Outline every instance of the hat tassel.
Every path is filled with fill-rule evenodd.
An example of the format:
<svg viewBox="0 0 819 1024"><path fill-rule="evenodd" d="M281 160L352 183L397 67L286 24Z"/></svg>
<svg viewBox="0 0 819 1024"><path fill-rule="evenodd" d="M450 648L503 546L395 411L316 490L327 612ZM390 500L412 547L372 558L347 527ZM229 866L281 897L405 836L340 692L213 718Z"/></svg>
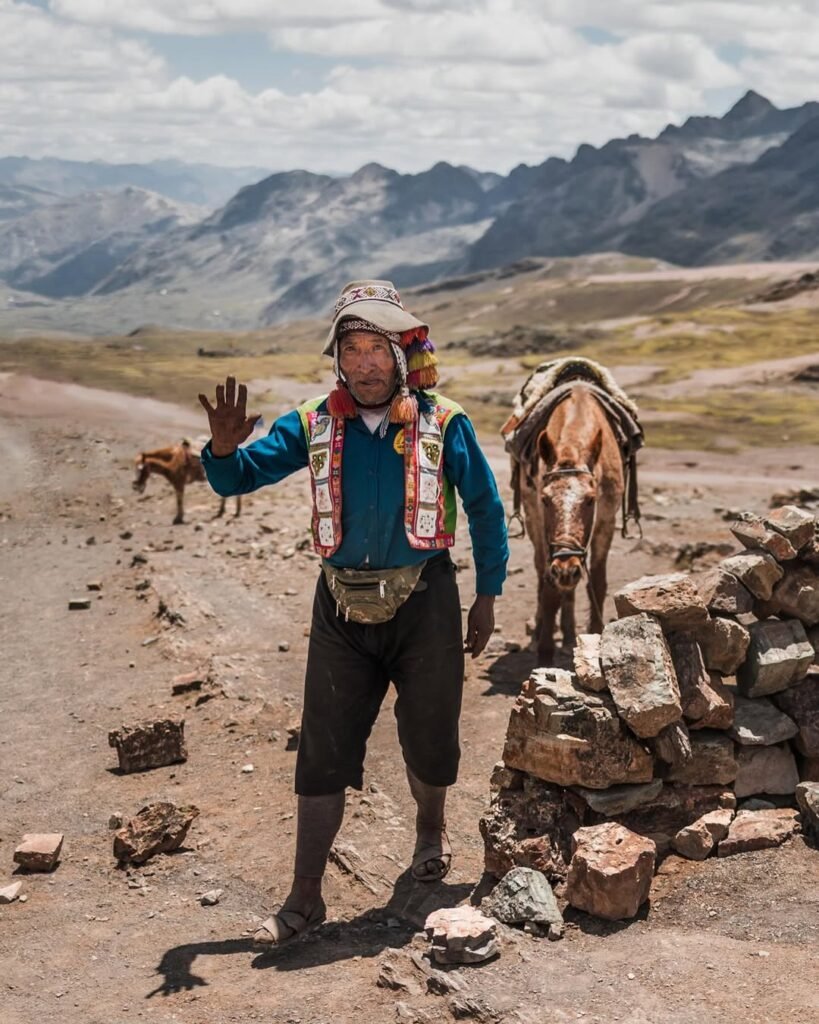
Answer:
<svg viewBox="0 0 819 1024"><path fill-rule="evenodd" d="M346 385L340 380L338 380L335 388L328 397L327 402L327 409L331 416L338 418L351 419L356 417L357 413L357 407L354 399Z"/></svg>
<svg viewBox="0 0 819 1024"><path fill-rule="evenodd" d="M396 396L391 405L389 418L391 423L398 424L409 424L417 420L419 415L418 404L416 397L410 394L408 387L404 385Z"/></svg>

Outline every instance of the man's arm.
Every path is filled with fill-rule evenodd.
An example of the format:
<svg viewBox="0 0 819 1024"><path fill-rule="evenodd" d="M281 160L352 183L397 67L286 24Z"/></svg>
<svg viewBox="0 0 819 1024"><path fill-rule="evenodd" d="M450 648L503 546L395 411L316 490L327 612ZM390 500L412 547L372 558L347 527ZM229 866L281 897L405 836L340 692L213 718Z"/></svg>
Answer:
<svg viewBox="0 0 819 1024"><path fill-rule="evenodd" d="M213 491L225 497L248 493L268 484L274 484L308 464L307 445L298 411L294 410L278 418L272 425L268 435L223 457L213 455L210 440L201 453L202 464Z"/></svg>

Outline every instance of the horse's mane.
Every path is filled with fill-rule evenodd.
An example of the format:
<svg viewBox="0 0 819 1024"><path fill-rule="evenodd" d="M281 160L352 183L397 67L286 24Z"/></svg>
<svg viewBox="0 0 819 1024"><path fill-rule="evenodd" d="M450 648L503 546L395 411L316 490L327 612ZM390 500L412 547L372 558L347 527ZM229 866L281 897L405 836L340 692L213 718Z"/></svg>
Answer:
<svg viewBox="0 0 819 1024"><path fill-rule="evenodd" d="M513 416L518 423L525 419L545 395L557 387L572 380L586 380L605 390L617 403L621 405L636 419L638 415L638 409L636 405L616 382L608 369L595 361L581 357L565 357L561 359L544 362L535 368L514 399Z"/></svg>

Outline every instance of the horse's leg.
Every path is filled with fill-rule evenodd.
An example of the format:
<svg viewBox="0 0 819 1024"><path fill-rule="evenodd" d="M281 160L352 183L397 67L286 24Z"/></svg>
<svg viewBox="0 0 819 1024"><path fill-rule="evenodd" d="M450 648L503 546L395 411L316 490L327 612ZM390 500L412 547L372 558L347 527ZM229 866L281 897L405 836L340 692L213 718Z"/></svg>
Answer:
<svg viewBox="0 0 819 1024"><path fill-rule="evenodd" d="M563 647L573 648L576 638L575 607L575 589L561 594L561 621L562 643Z"/></svg>
<svg viewBox="0 0 819 1024"><path fill-rule="evenodd" d="M539 584L537 624L536 629L538 666L552 666L554 658L554 636L557 613L560 606L560 595L556 588L546 579L541 576Z"/></svg>
<svg viewBox="0 0 819 1024"><path fill-rule="evenodd" d="M239 517L241 513L241 506L242 502L241 495L236 496L236 508L235 517Z"/></svg>
<svg viewBox="0 0 819 1024"><path fill-rule="evenodd" d="M176 495L177 513L173 521L173 525L184 524L183 496L184 494L184 485L175 488Z"/></svg>
<svg viewBox="0 0 819 1024"><path fill-rule="evenodd" d="M224 513L226 509L226 497L221 497L218 511L216 514L215 518L220 518Z"/></svg>
<svg viewBox="0 0 819 1024"><path fill-rule="evenodd" d="M605 528L601 527L597 530L593 540L590 555L589 577L587 589L590 607L589 620L589 633L601 633L604 625L603 618L604 606L607 593L607 560L614 533L614 525Z"/></svg>

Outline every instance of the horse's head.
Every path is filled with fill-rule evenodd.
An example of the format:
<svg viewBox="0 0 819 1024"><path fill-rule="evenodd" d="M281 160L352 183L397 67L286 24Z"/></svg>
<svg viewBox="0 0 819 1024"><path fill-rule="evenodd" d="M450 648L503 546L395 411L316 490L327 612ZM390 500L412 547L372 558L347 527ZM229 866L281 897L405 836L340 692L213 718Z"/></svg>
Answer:
<svg viewBox="0 0 819 1024"><path fill-rule="evenodd" d="M555 586L562 591L571 591L576 587L581 578L594 528L597 498L597 486L594 467L600 448L599 442L585 455L565 449L558 456L544 430L538 441L540 460L538 482L548 545L548 574Z"/></svg>
<svg viewBox="0 0 819 1024"><path fill-rule="evenodd" d="M135 457L135 475L132 484L133 489L140 493L144 492L148 478L150 474L150 469L143 452Z"/></svg>

